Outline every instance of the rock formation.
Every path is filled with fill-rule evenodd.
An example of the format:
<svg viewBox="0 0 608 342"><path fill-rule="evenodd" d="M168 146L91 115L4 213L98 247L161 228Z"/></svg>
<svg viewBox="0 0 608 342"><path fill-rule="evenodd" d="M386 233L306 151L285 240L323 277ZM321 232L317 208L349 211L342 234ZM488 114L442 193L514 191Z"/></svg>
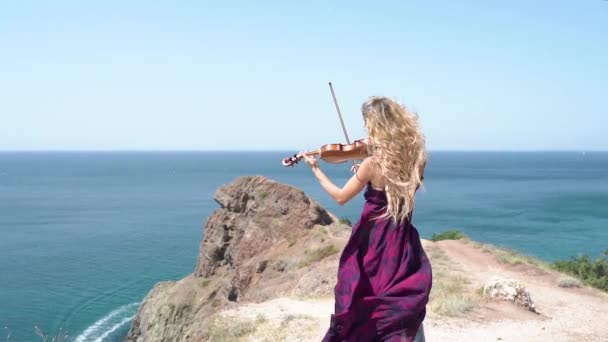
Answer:
<svg viewBox="0 0 608 342"><path fill-rule="evenodd" d="M235 306L239 302L258 302L281 296L303 297L332 296L336 279L337 259L350 233L349 228L298 189L260 176L241 177L230 184L220 187L214 196L220 207L207 219L196 268L192 274L178 281L158 283L148 294L142 303L134 320L125 341L200 341L205 339L207 319L217 311Z"/></svg>
<svg viewBox="0 0 608 342"><path fill-rule="evenodd" d="M536 307L532 299L528 290L519 282L513 279L505 279L497 277L493 277L484 287L484 294L490 298L498 300L504 300L512 302L525 308L533 312L536 312Z"/></svg>

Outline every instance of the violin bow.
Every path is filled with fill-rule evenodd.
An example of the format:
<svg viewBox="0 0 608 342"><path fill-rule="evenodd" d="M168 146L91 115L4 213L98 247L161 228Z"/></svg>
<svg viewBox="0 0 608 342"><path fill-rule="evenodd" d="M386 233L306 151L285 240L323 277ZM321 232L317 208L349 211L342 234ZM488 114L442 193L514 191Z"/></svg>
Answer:
<svg viewBox="0 0 608 342"><path fill-rule="evenodd" d="M337 112L338 113L341 124L346 140L347 144L351 145L350 144L350 140L347 133L343 119L341 113L335 94L333 87L331 82L329 82L329 86L332 96ZM357 166L354 160L353 161L353 166Z"/></svg>

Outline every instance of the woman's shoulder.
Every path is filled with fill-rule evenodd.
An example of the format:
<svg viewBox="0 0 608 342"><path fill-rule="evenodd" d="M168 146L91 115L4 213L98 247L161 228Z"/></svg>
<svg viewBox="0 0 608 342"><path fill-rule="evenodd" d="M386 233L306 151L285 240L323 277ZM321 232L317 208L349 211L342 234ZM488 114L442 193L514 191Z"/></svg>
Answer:
<svg viewBox="0 0 608 342"><path fill-rule="evenodd" d="M366 157L358 166L356 170L355 175L361 181L368 183L372 181L372 180L375 176L376 172L373 161L370 157Z"/></svg>
<svg viewBox="0 0 608 342"><path fill-rule="evenodd" d="M369 156L364 159L363 158L362 165L365 164L366 164L370 167L377 167L378 163L378 158L375 156Z"/></svg>
<svg viewBox="0 0 608 342"><path fill-rule="evenodd" d="M365 172L366 176L370 176L370 179L378 173L377 171L378 167L377 161L376 157L372 156L368 156L370 157L367 157L362 161L359 169L363 172Z"/></svg>

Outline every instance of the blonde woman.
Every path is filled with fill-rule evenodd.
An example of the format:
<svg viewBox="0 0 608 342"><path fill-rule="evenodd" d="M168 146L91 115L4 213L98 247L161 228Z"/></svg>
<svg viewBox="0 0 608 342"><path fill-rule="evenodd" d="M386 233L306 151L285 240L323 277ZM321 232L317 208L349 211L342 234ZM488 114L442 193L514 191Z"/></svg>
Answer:
<svg viewBox="0 0 608 342"><path fill-rule="evenodd" d="M302 154L323 188L340 204L345 204L364 189L365 204L359 219L353 226L350 238L341 254L335 291L335 313L331 315L330 325L323 342L338 341L424 341L423 322L432 282L432 272L430 263L423 249L418 232L411 222L415 194L423 179L423 173L426 162L425 139L416 117L400 104L385 97L372 97L362 105L362 112L368 132L367 147L369 156L361 164L343 188L337 187L321 170L316 158Z"/></svg>

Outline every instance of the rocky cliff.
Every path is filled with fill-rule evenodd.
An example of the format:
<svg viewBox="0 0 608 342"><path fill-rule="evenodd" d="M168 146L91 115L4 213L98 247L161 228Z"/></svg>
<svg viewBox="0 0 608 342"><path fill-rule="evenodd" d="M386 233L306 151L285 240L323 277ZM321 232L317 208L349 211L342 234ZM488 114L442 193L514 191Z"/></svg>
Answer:
<svg viewBox="0 0 608 342"><path fill-rule="evenodd" d="M199 341L208 339L209 333L207 324L214 313L235 307L242 302L255 303L278 297L308 297L331 296L336 279L337 258L349 235L350 229L299 189L259 176L241 178L219 188L214 196L219 207L207 220L195 271L180 281L158 283L148 294L142 303L134 320L125 341Z"/></svg>

